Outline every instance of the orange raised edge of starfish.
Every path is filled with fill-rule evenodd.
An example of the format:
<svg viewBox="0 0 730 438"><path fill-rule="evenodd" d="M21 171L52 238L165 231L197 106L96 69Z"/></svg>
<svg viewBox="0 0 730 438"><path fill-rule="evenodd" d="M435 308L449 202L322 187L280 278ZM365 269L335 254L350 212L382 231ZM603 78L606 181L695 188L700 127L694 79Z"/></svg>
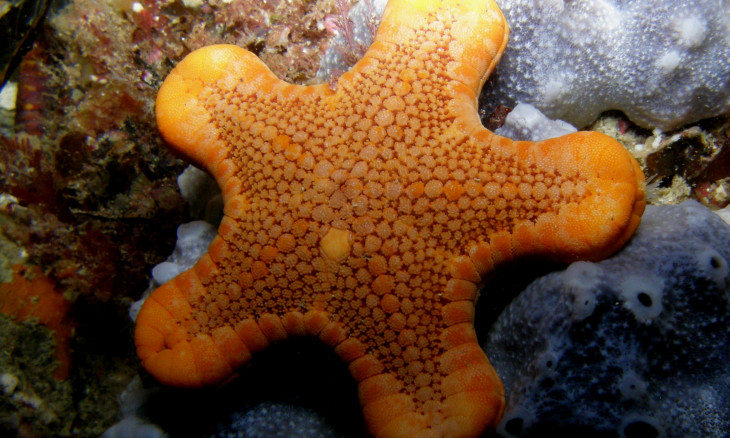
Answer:
<svg viewBox="0 0 730 438"><path fill-rule="evenodd" d="M476 97L507 44L508 26L493 0L390 0L375 39L365 56L330 89L328 85L300 86L282 82L253 54L235 46L210 46L189 54L166 79L155 102L159 129L172 148L213 175L224 193L224 216L215 239L195 266L152 292L137 318L135 341L143 366L164 384L192 387L216 384L231 378L238 368L271 343L293 336L314 336L335 349L355 379L369 432L378 437L472 437L495 427L503 412L504 387L479 345L473 326L474 306L482 279L499 264L529 254L562 261L602 259L620 248L637 228L644 206L644 178L635 160L615 141L599 133L582 132L539 142L513 141L485 130L478 119Z"/></svg>

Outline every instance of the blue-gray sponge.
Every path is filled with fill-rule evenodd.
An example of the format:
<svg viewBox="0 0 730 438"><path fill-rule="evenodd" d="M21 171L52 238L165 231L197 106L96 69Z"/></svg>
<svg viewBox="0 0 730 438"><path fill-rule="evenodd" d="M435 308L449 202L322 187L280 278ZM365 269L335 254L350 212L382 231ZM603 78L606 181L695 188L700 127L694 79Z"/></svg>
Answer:
<svg viewBox="0 0 730 438"><path fill-rule="evenodd" d="M487 354L504 382L508 398L506 412L497 432L504 436L722 437L727 437L730 432L730 289L728 261L730 257L730 227L715 214L692 200L677 206L649 206L637 233L626 247L612 258L597 263L579 262L571 264L567 269L538 279L511 302L494 324L484 345Z"/></svg>

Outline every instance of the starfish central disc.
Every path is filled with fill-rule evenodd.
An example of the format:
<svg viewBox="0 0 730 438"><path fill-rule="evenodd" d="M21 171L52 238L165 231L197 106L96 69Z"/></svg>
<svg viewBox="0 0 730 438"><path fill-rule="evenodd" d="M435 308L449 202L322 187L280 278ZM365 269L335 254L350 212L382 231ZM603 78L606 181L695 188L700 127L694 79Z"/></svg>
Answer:
<svg viewBox="0 0 730 438"><path fill-rule="evenodd" d="M563 261L603 258L621 247L637 227L644 207L643 177L634 159L616 142L602 134L582 132L541 142L514 142L485 130L477 117L476 96L505 48L508 31L504 18L493 0L390 1L374 42L362 60L339 80L334 91L325 85L307 87L282 83L253 54L233 46L210 46L189 54L164 81L155 107L161 133L176 151L208 170L222 187L225 215L209 251L195 266L154 291L138 315L135 340L144 368L164 383L181 386L211 385L229 379L255 352L289 336L315 336L334 348L357 380L366 423L374 435L384 437L474 437L498 424L504 405L503 386L477 342L473 326L474 305L482 278L500 263L530 254Z"/></svg>

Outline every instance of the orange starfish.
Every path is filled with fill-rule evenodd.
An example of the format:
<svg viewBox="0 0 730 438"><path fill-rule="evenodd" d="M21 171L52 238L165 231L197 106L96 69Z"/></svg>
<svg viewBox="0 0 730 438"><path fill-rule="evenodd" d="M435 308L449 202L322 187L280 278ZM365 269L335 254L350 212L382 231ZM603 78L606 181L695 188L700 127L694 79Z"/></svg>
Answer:
<svg viewBox="0 0 730 438"><path fill-rule="evenodd" d="M514 142L483 129L477 115L476 96L506 46L508 30L503 16L493 0L392 0L387 6L375 40L363 59L349 72L341 76L334 91L325 84L306 87L280 82L255 55L233 46L210 46L191 53L166 79L157 98L157 119L161 132L174 149L212 173L223 191L225 217L209 250L195 266L153 292L138 315L135 342L144 367L163 383L180 386L210 385L228 380L255 352L289 336L314 335L335 349L357 381L366 422L373 435L384 437L440 437L475 436L499 422L504 403L502 385L478 343L473 326L474 305L482 279L499 263L530 254L566 261L603 258L621 247L637 227L644 207L643 177L634 159L616 142L601 134L584 132L540 142Z"/></svg>

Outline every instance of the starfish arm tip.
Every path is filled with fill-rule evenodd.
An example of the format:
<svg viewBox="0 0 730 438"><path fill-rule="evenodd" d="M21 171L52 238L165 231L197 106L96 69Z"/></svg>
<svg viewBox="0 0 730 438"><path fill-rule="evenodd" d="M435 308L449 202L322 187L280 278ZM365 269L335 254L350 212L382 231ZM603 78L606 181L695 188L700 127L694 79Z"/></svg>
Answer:
<svg viewBox="0 0 730 438"><path fill-rule="evenodd" d="M536 143L544 162L551 161L549 167L564 177L565 183L552 189L565 200L556 214L549 216L557 229L562 230L558 239L545 232L549 227L540 218L534 230L545 242L550 241L545 247L552 251L554 259L569 262L577 260L598 260L609 256L622 247L635 231L638 226L645 207L644 176L636 161L625 148L612 138L597 132L579 132Z"/></svg>
<svg viewBox="0 0 730 438"><path fill-rule="evenodd" d="M257 88L257 82L266 82L272 84L280 82L257 57L245 49L231 45L213 45L196 50L185 57L166 78L161 87L155 103L155 111L158 128L165 139L175 151L199 166L207 168L220 160L229 147L226 143L220 140L220 133L208 102L218 93L231 91L238 83L251 82L250 88Z"/></svg>

